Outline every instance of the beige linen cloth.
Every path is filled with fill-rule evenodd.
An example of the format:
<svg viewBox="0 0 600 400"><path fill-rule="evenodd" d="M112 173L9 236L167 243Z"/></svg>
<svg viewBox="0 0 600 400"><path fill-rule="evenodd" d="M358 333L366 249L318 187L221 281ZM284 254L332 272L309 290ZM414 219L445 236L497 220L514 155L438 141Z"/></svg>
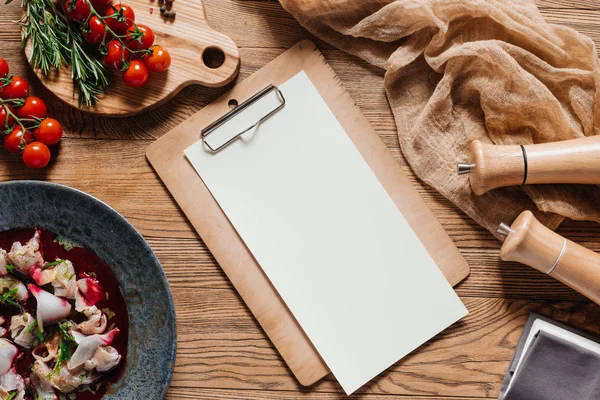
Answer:
<svg viewBox="0 0 600 400"><path fill-rule="evenodd" d="M515 187L495 190L479 197L472 193L466 176L457 176L457 163L466 161L468 144L475 139L502 145L540 143L599 134L599 63L594 44L591 39L569 28L545 22L534 1L516 0L280 0L283 6L305 27L319 38L386 70L384 83L390 105L395 117L401 149L418 177L436 189L484 227L493 232L501 221L510 223L522 210L529 209L548 227L556 228L564 218L600 221L600 185L552 185Z"/></svg>

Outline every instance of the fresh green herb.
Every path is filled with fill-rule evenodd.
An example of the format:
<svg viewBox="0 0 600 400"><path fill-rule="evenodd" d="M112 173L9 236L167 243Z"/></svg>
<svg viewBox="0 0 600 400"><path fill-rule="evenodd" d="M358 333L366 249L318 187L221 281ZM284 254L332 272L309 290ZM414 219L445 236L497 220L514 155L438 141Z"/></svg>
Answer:
<svg viewBox="0 0 600 400"><path fill-rule="evenodd" d="M62 263L66 261L64 259L60 259L58 260L44 264L42 267L42 269L47 269L53 267Z"/></svg>
<svg viewBox="0 0 600 400"><path fill-rule="evenodd" d="M13 392L9 394L9 395L6 399L6 400L10 400L14 399L17 395L18 393L17 391L13 391Z"/></svg>
<svg viewBox="0 0 600 400"><path fill-rule="evenodd" d="M44 339L43 332L42 332L37 323L36 324L36 332L37 336L41 343L42 341L43 343Z"/></svg>
<svg viewBox="0 0 600 400"><path fill-rule="evenodd" d="M102 310L107 316L108 320L112 319L115 315L115 313L109 308L103 308Z"/></svg>
<svg viewBox="0 0 600 400"><path fill-rule="evenodd" d="M65 65L71 65L71 76L79 95L79 105L92 106L98 101L98 97L109 83L108 70L100 60L95 57L93 48L87 46L79 29L70 25L64 11L63 7L59 6L52 0L21 0L24 13L19 23L23 31L22 47L26 47L29 41L31 46L30 62L34 69L39 68L46 76L53 70L58 70Z"/></svg>
<svg viewBox="0 0 600 400"><path fill-rule="evenodd" d="M16 298L16 294L18 291L18 287L0 295L0 304L2 304L10 306L17 307L21 309L24 308L17 302Z"/></svg>
<svg viewBox="0 0 600 400"><path fill-rule="evenodd" d="M37 326L37 321L34 321L34 322L27 326L23 331L24 334L26 334L34 330Z"/></svg>
<svg viewBox="0 0 600 400"><path fill-rule="evenodd" d="M66 361L71 358L77 347L77 342L76 344L74 336L69 332L70 322L64 319L58 323L58 330L62 339L60 343L60 348L54 369L50 372L50 376L55 373L59 371L62 364Z"/></svg>
<svg viewBox="0 0 600 400"><path fill-rule="evenodd" d="M66 361L70 359L75 350L77 346L75 339L69 331L70 325L69 321L63 320L59 322L58 326L61 337L62 338L60 346L59 356L56 362L56 364L52 373L57 372L62 364Z"/></svg>
<svg viewBox="0 0 600 400"><path fill-rule="evenodd" d="M5 267L7 271L12 273L13 271L14 273L15 267L11 264L5 263Z"/></svg>

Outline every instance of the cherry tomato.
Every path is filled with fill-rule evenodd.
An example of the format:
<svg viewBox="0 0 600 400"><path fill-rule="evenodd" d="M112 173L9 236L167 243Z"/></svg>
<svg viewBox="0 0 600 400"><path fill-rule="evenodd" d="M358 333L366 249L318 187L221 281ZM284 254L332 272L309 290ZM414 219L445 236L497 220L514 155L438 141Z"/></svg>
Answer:
<svg viewBox="0 0 600 400"><path fill-rule="evenodd" d="M8 127L11 127L15 122L15 120L13 116L8 113L6 107L12 113L14 114L14 110L11 106L7 105L2 106L1 104L0 107L0 132L4 130Z"/></svg>
<svg viewBox="0 0 600 400"><path fill-rule="evenodd" d="M24 119L45 118L47 115L47 107L44 101L38 97L34 96L31 96L26 98L24 105L19 108L17 112L17 117Z"/></svg>
<svg viewBox="0 0 600 400"><path fill-rule="evenodd" d="M32 135L27 131L23 132L22 126L16 125L10 134L4 137L4 146L10 153L15 154L19 154L25 148L27 144L31 142L33 139Z"/></svg>
<svg viewBox="0 0 600 400"><path fill-rule="evenodd" d="M106 15L108 17L115 15L113 18L104 19L109 28L113 30L116 34L121 34L125 33L129 25L133 24L135 20L135 16L134 12L132 8L126 5L119 4L112 7L108 11Z"/></svg>
<svg viewBox="0 0 600 400"><path fill-rule="evenodd" d="M144 86L147 82L149 77L149 72L147 67L142 60L132 60L129 67L123 74L123 79L126 85L136 88L140 88Z"/></svg>
<svg viewBox="0 0 600 400"><path fill-rule="evenodd" d="M87 19L91 12L90 8L88 4L85 0L67 0L66 5L66 11L67 17L72 20L82 22Z"/></svg>
<svg viewBox="0 0 600 400"><path fill-rule="evenodd" d="M123 59L128 62L131 57L130 51L123 47L121 43L117 40L111 40L108 44L108 50L107 54L103 57L104 64L110 68L117 69L121 69L123 65Z"/></svg>
<svg viewBox="0 0 600 400"><path fill-rule="evenodd" d="M144 58L146 64L151 71L156 72L163 72L169 68L171 61L171 57L168 51L161 46L153 46L153 52Z"/></svg>
<svg viewBox="0 0 600 400"><path fill-rule="evenodd" d="M5 99L9 99L24 98L28 96L29 90L29 86L27 82L21 77L17 76L13 76L10 83L6 86L0 89L0 98Z"/></svg>
<svg viewBox="0 0 600 400"><path fill-rule="evenodd" d="M9 67L7 62L4 58L0 57L0 78L5 77L9 72Z"/></svg>
<svg viewBox="0 0 600 400"><path fill-rule="evenodd" d="M89 21L88 25L86 28L87 33L84 33L83 36L84 40L89 43L95 45L101 44L105 36L106 30L104 25L102 21L96 16L92 16Z"/></svg>
<svg viewBox="0 0 600 400"><path fill-rule="evenodd" d="M63 130L61 124L56 120L52 118L47 118L42 120L39 127L34 130L33 133L36 140L50 146L57 144L62 138Z"/></svg>
<svg viewBox="0 0 600 400"><path fill-rule="evenodd" d="M112 7L113 6L109 3L104 3L94 2L93 0L93 4L96 11L100 16L106 16L109 11Z"/></svg>
<svg viewBox="0 0 600 400"><path fill-rule="evenodd" d="M127 34L126 43L129 48L134 51L149 49L154 43L155 37L153 32L151 28L143 24L137 24L137 31L136 29L136 25L130 25L127 29Z"/></svg>
<svg viewBox="0 0 600 400"><path fill-rule="evenodd" d="M37 169L43 168L49 163L51 156L48 146L43 143L39 142L32 142L26 146L23 152L22 158L26 166L30 168Z"/></svg>

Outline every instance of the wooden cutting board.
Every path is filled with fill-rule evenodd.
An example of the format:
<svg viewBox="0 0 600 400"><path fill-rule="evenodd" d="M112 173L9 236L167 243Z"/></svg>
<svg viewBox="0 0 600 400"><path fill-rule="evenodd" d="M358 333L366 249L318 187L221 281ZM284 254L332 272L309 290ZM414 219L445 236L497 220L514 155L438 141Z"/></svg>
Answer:
<svg viewBox="0 0 600 400"><path fill-rule="evenodd" d="M277 86L304 70L362 155L451 284L456 285L469 274L469 266L380 138L371 126L314 44L308 40L294 46L217 100L194 115L151 145L146 152L148 159L241 296L300 383L304 385L311 385L328 374L329 370L244 243L183 153L185 149L200 139L200 130L231 110L230 103L240 104L270 84Z"/></svg>
<svg viewBox="0 0 600 400"><path fill-rule="evenodd" d="M218 87L226 85L236 77L239 70L240 58L236 44L228 37L210 28L206 20L205 10L203 0L178 0L173 3L172 10L176 12L176 17L172 19L161 17L158 0L127 0L124 4L130 5L135 12L136 22L148 25L155 33L155 44L162 45L170 52L172 59L171 67L164 73L151 73L149 82L144 88L138 89L131 88L124 84L120 72L112 71L112 82L96 105L92 107L83 107L82 110L110 117L119 117L135 115L168 101L187 85L196 84L211 87ZM60 72L46 76L36 70L36 75L46 87L64 101L74 107L78 108L78 99L73 87L70 68L62 68ZM28 57L31 51L30 42L25 50Z"/></svg>

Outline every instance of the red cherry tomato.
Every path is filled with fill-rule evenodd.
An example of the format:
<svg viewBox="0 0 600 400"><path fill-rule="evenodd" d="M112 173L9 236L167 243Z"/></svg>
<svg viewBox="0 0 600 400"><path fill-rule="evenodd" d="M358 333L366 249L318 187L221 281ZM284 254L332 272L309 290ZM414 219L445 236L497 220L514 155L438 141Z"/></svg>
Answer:
<svg viewBox="0 0 600 400"><path fill-rule="evenodd" d="M106 16L109 11L112 7L113 6L109 3L98 3L93 1L93 4L96 11L100 16Z"/></svg>
<svg viewBox="0 0 600 400"><path fill-rule="evenodd" d="M153 46L153 52L144 58L146 64L151 71L156 72L162 72L166 71L169 67L171 63L171 57L168 51L161 46Z"/></svg>
<svg viewBox="0 0 600 400"><path fill-rule="evenodd" d="M48 146L43 143L39 142L32 142L26 146L23 152L22 158L26 166L30 168L37 169L43 168L49 163L51 156Z"/></svg>
<svg viewBox="0 0 600 400"><path fill-rule="evenodd" d="M19 108L17 112L17 117L24 119L32 119L37 118L44 119L47 115L47 107L44 101L38 97L34 96L31 96L26 98L24 105Z"/></svg>
<svg viewBox="0 0 600 400"><path fill-rule="evenodd" d="M88 4L85 0L67 0L65 7L66 7L66 11L67 17L72 20L82 22L87 19L91 12L90 8Z"/></svg>
<svg viewBox="0 0 600 400"><path fill-rule="evenodd" d="M0 78L5 77L9 72L9 67L7 62L4 58L0 57Z"/></svg>
<svg viewBox="0 0 600 400"><path fill-rule="evenodd" d="M62 138L63 130L61 124L56 120L52 118L47 118L42 120L39 127L34 130L33 133L36 140L50 146L57 144Z"/></svg>
<svg viewBox="0 0 600 400"><path fill-rule="evenodd" d="M23 132L22 126L16 125L10 134L4 137L4 146L9 152L13 154L17 154L21 153L28 143L30 143L33 139L32 135L27 131Z"/></svg>
<svg viewBox="0 0 600 400"><path fill-rule="evenodd" d="M127 29L127 34L126 43L129 48L134 51L149 49L154 43L155 37L153 32L151 28L143 24L137 24L137 31L136 29L136 25L130 25Z"/></svg>
<svg viewBox="0 0 600 400"><path fill-rule="evenodd" d="M10 112L14 114L14 110L11 106L7 105L0 105L0 132L11 126L15 123L15 121L14 117L7 112L7 107Z"/></svg>
<svg viewBox="0 0 600 400"><path fill-rule="evenodd" d="M115 17L104 19L109 28L113 30L116 34L121 34L125 33L129 25L133 24L135 20L135 16L134 12L132 8L126 5L119 4L112 7L108 11L106 15L108 17L114 16Z"/></svg>
<svg viewBox="0 0 600 400"><path fill-rule="evenodd" d="M97 16L92 16L89 21L88 26L84 29L88 32L83 34L84 40L90 44L97 45L101 44L105 36L106 31L105 26L101 20Z"/></svg>
<svg viewBox="0 0 600 400"><path fill-rule="evenodd" d="M149 72L147 67L142 60L132 60L129 67L123 74L123 79L126 85L136 88L140 88L144 86L147 82L149 77Z"/></svg>
<svg viewBox="0 0 600 400"><path fill-rule="evenodd" d="M28 96L29 90L29 86L27 82L21 77L17 76L13 76L10 83L6 86L0 89L0 98L5 99L9 99L24 98Z"/></svg>
<svg viewBox="0 0 600 400"><path fill-rule="evenodd" d="M117 69L121 69L123 65L123 60L128 61L131 57L130 52L117 40L111 40L108 44L108 50L107 54L103 57L104 64L110 68Z"/></svg>

